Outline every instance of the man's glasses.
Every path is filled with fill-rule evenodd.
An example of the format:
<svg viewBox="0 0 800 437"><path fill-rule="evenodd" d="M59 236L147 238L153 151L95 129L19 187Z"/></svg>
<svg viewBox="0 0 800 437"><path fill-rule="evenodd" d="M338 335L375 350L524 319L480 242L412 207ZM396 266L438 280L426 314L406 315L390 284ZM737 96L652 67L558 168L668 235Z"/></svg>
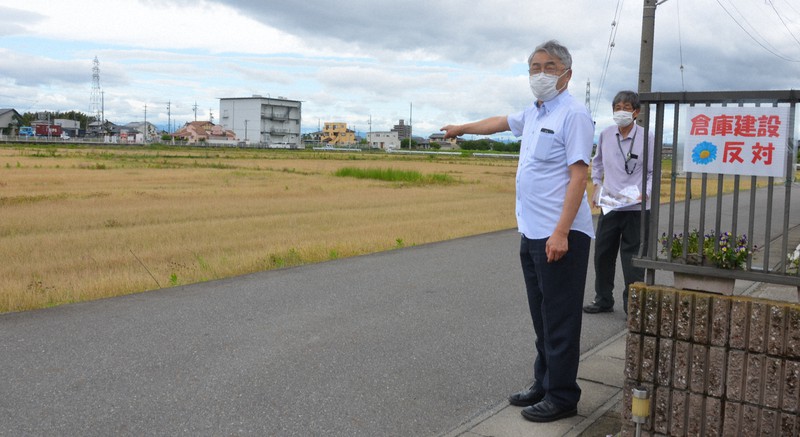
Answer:
<svg viewBox="0 0 800 437"><path fill-rule="evenodd" d="M567 69L561 70L555 63L548 63L543 67L540 65L536 65L529 68L529 74L532 75L539 74L543 72L550 75L558 75L560 71L564 71Z"/></svg>

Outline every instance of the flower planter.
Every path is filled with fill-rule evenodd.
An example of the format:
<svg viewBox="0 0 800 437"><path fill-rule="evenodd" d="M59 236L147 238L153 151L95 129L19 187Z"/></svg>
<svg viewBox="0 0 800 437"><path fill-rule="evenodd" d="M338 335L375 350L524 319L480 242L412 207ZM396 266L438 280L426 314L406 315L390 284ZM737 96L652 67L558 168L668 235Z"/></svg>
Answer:
<svg viewBox="0 0 800 437"><path fill-rule="evenodd" d="M674 280L674 287L681 289L716 293L731 296L733 292L735 284L735 278L729 278L713 277L677 272L673 272Z"/></svg>

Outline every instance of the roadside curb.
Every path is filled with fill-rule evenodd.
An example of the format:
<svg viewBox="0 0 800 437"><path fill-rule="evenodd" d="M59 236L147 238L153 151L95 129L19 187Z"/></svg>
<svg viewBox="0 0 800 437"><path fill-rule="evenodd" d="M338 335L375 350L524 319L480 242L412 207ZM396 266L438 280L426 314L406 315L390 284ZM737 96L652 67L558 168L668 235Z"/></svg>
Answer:
<svg viewBox="0 0 800 437"><path fill-rule="evenodd" d="M508 420L499 414L511 406L507 400L503 400L482 411L454 429L441 435L442 437L479 436L483 434L469 432L480 425ZM622 388L613 385L613 394L606 399L602 404L579 422L571 425L565 421L556 435L567 437L576 437L589 428L601 417L617 405L622 398ZM628 333L627 329L624 329L581 355L580 361L583 362L609 348L624 337ZM589 383L597 383L612 387L604 382L587 379L579 376L579 380ZM622 367L618 373L622 376Z"/></svg>

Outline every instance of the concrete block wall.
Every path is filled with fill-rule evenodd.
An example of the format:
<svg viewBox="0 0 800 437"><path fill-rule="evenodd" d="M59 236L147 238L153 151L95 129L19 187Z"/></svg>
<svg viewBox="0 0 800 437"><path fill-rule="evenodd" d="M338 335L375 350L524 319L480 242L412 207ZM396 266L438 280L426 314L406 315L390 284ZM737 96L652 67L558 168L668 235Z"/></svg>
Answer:
<svg viewBox="0 0 800 437"><path fill-rule="evenodd" d="M800 305L738 296L728 296L681 290L638 283L630 288L626 355L622 437L634 436L635 428L631 420L631 388L645 386L650 394L651 410L647 423L643 425L642 436L785 436L800 437Z"/></svg>

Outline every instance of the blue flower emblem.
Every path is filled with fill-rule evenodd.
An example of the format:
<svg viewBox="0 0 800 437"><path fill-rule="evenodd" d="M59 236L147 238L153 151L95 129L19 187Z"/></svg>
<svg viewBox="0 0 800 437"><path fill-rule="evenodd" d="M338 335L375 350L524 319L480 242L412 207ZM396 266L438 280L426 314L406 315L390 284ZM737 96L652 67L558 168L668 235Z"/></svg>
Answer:
<svg viewBox="0 0 800 437"><path fill-rule="evenodd" d="M692 161L697 164L706 165L712 162L716 159L717 153L717 146L712 143L705 141L697 144L692 152Z"/></svg>

